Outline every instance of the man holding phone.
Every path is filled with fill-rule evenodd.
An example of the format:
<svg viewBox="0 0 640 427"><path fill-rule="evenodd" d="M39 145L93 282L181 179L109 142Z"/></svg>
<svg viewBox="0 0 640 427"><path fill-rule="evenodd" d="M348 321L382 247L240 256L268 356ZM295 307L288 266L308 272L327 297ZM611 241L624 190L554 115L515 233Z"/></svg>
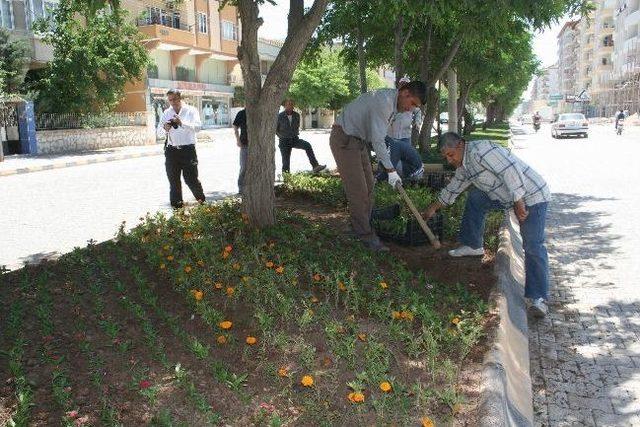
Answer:
<svg viewBox="0 0 640 427"><path fill-rule="evenodd" d="M201 128L201 122L198 110L192 106L182 103L180 90L172 89L167 92L167 96L170 107L164 111L157 130L158 135L165 138L165 167L170 186L170 202L172 207L177 209L183 206L181 179L181 175L197 201L201 203L205 202L205 197L202 186L198 178L198 162L195 148L196 138L196 132Z"/></svg>

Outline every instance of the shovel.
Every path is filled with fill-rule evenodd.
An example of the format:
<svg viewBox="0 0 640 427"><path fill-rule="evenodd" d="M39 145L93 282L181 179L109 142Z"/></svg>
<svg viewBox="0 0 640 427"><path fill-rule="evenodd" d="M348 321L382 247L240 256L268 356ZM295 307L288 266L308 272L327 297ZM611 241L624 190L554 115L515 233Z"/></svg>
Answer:
<svg viewBox="0 0 640 427"><path fill-rule="evenodd" d="M413 203L406 192L401 184L397 184L396 188L404 200L411 211L414 215L420 226L424 232L427 236L431 244L435 249L439 249L442 246L439 240L430 229Z"/></svg>

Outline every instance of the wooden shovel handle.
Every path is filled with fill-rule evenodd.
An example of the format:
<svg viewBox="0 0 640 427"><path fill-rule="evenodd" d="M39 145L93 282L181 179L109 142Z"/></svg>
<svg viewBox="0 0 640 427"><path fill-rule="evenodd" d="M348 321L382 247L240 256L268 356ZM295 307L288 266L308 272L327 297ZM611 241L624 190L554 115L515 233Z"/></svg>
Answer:
<svg viewBox="0 0 640 427"><path fill-rule="evenodd" d="M442 246L439 240L430 229L413 203L404 189L401 184L397 184L396 188L401 195L404 200L413 214L424 232L427 236L430 242L434 248L438 249Z"/></svg>

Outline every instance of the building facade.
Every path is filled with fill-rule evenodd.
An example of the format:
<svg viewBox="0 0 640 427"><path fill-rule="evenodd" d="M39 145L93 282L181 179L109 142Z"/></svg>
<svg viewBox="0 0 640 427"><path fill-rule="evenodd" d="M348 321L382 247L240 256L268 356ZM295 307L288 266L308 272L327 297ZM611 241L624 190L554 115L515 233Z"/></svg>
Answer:
<svg viewBox="0 0 640 427"><path fill-rule="evenodd" d="M29 66L30 69L40 68L53 58L53 50L51 46L45 44L41 41L41 37L34 33L32 29L35 21L41 18L46 18L57 5L58 0L26 0L22 1L8 0L0 0L0 26L9 30L12 36L24 39L27 41L31 49L31 60Z"/></svg>

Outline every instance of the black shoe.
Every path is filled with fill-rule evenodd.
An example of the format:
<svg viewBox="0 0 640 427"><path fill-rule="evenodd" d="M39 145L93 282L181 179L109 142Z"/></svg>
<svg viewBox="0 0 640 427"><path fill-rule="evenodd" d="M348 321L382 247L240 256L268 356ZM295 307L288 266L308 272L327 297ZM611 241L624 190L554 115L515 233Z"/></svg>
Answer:
<svg viewBox="0 0 640 427"><path fill-rule="evenodd" d="M180 203L171 203L172 208L175 209L180 209L184 207L184 203L182 202L178 202Z"/></svg>
<svg viewBox="0 0 640 427"><path fill-rule="evenodd" d="M326 165L315 165L317 166L313 167L312 171L314 174L317 173L321 172L322 170L326 169Z"/></svg>

